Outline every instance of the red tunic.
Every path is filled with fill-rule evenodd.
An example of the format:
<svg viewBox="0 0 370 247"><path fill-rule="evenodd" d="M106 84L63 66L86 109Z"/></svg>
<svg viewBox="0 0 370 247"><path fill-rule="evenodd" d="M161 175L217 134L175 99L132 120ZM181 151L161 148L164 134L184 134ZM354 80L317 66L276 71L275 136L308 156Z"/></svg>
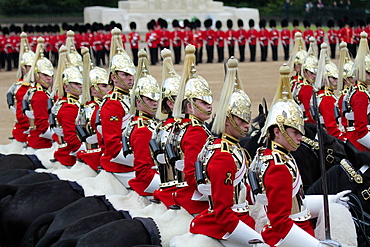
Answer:
<svg viewBox="0 0 370 247"><path fill-rule="evenodd" d="M199 213L208 208L208 202L204 201L198 201L192 200L193 195L196 190L197 192L197 185L195 179L195 167L194 165L197 159L197 157L208 137L206 132L201 125L188 125L185 133L181 141L181 148L183 152L184 156L184 168L185 180L188 186L180 188L179 187L174 195L174 201L185 209L191 214ZM184 119L183 123L190 121L190 119Z"/></svg>
<svg viewBox="0 0 370 247"><path fill-rule="evenodd" d="M335 104L337 100L333 94L333 92L329 89L324 90L322 89L317 93L318 97L318 101L321 97L322 98L319 104L319 112L323 119L323 120L324 121L320 123L325 125L325 128L329 134L333 136L342 140L344 140L344 136L343 134L339 129L338 125L336 121L334 110Z"/></svg>
<svg viewBox="0 0 370 247"><path fill-rule="evenodd" d="M130 46L131 44L131 49L139 49L140 38L140 34L137 32L132 32L128 34L129 38Z"/></svg>
<svg viewBox="0 0 370 247"><path fill-rule="evenodd" d="M35 149L46 148L50 148L52 145L51 140L39 136L44 133L49 129L48 114L48 107L47 103L49 96L43 89L40 85L37 85L35 90L36 90L31 99L30 104L34 113L34 121L35 129L30 130L30 133L27 139L27 144L31 147Z"/></svg>
<svg viewBox="0 0 370 247"><path fill-rule="evenodd" d="M280 240L285 238L294 224L297 225L314 237L314 230L309 220L300 222L295 222L289 217L292 213L292 197L293 199L292 175L289 170L287 164L275 164L274 158L269 160L269 165L263 177L263 182L265 189L268 202L267 211L267 216L271 226L264 228L261 234L266 243L274 247ZM272 149L266 149L264 153L265 156L272 155Z"/></svg>
<svg viewBox="0 0 370 247"><path fill-rule="evenodd" d="M225 32L221 30L217 30L215 33L215 42L218 47L224 47Z"/></svg>
<svg viewBox="0 0 370 247"><path fill-rule="evenodd" d="M305 44L310 44L309 38L312 37L314 37L314 34L312 30L310 29L306 30L303 32L303 38L305 42Z"/></svg>
<svg viewBox="0 0 370 247"><path fill-rule="evenodd" d="M336 44L338 43L338 39L337 30L333 29L329 29L328 32L328 38L329 44Z"/></svg>
<svg viewBox="0 0 370 247"><path fill-rule="evenodd" d="M214 46L215 42L215 31L211 29L208 29L204 31L204 35L205 41L207 46Z"/></svg>
<svg viewBox="0 0 370 247"><path fill-rule="evenodd" d="M256 29L252 28L247 31L248 41L249 45L255 45L257 44L258 32Z"/></svg>
<svg viewBox="0 0 370 247"><path fill-rule="evenodd" d="M269 34L269 39L271 43L272 46L278 46L279 40L279 31L276 29L274 29L270 31Z"/></svg>
<svg viewBox="0 0 370 247"><path fill-rule="evenodd" d="M238 213L232 210L234 203L233 196L234 198L234 187L232 182L225 183L226 178L231 178L231 181L234 181L237 170L234 158L230 152L221 152L221 149L217 149L208 163L207 170L207 176L211 182L211 186L213 206L213 211L211 212L207 209L202 212L193 219L190 228L190 232L196 234L201 234L218 239L222 239L227 233L231 234L235 229L240 221L241 221L254 229L255 225L254 219L250 216L248 212L244 213ZM221 143L221 139L216 139L215 144ZM228 177L227 174L231 174L231 177Z"/></svg>
<svg viewBox="0 0 370 247"><path fill-rule="evenodd" d="M352 28L348 27L349 28L343 28L337 33L340 33L340 39L348 44L353 44L354 32Z"/></svg>
<svg viewBox="0 0 370 247"><path fill-rule="evenodd" d="M185 48L188 44L190 44L194 45L194 41L193 32L192 34L191 30L185 30L184 32L184 36L183 40Z"/></svg>
<svg viewBox="0 0 370 247"><path fill-rule="evenodd" d="M155 31L151 31L147 33L146 34L146 41L148 45L149 48L157 48L159 42L157 33Z"/></svg>
<svg viewBox="0 0 370 247"><path fill-rule="evenodd" d="M228 46L235 46L235 40L236 40L238 36L236 32L236 31L230 29L225 32L225 39L227 43Z"/></svg>
<svg viewBox="0 0 370 247"><path fill-rule="evenodd" d="M100 161L102 166L106 171L111 172L131 172L134 170L133 167L128 166L114 162L110 162L113 158L117 157L122 148L122 125L123 119L127 114L126 110L124 109L123 104L118 97L113 97L114 94L120 94L114 91L111 96L106 99L101 108L100 114L102 127L102 133L104 144L105 149Z"/></svg>
<svg viewBox="0 0 370 247"><path fill-rule="evenodd" d="M182 45L182 41L184 38L184 33L180 30L175 30L171 33L171 37L172 47L181 47Z"/></svg>
<svg viewBox="0 0 370 247"><path fill-rule="evenodd" d="M347 137L350 142L357 148L361 151L366 151L370 152L370 150L357 141L362 138L369 133L368 124L369 126L368 115L369 97L363 89L367 89L367 85L359 81L355 86L355 91L349 102L354 116L354 122L353 126L349 123L349 127L354 127L353 130L348 129L347 133ZM361 90L358 89L360 85Z"/></svg>
<svg viewBox="0 0 370 247"><path fill-rule="evenodd" d="M247 35L248 37L247 31L244 29L240 29L236 31L238 43L238 45L246 45L247 39Z"/></svg>
<svg viewBox="0 0 370 247"><path fill-rule="evenodd" d="M163 30L162 33L160 40L161 47L169 47L170 45L171 36L171 32L167 30Z"/></svg>
<svg viewBox="0 0 370 247"><path fill-rule="evenodd" d="M29 127L29 120L27 116L23 114L22 107L22 101L24 97L24 96L29 89L30 88L30 84L25 82L24 83L22 78L17 82L21 84L15 93L15 101L16 105L14 106L16 110L16 122L12 131L12 135L17 141L22 142L26 142L27 138L27 134L24 134L24 131L27 131Z"/></svg>
<svg viewBox="0 0 370 247"><path fill-rule="evenodd" d="M325 38L325 34L324 30L320 28L320 29L315 30L315 35L316 43L319 45L323 43Z"/></svg>
<svg viewBox="0 0 370 247"><path fill-rule="evenodd" d="M67 145L63 147L59 147L54 153L55 159L65 166L73 166L76 162L76 157L70 154L71 152L75 152L81 147L81 143L77 136L76 131L76 126L75 122L79 111L78 99L68 102L66 97L64 97L60 100L66 100L67 102L62 103L62 105L58 112L57 117L57 121L62 127L63 131L64 141Z"/></svg>
<svg viewBox="0 0 370 247"><path fill-rule="evenodd" d="M267 29L263 28L259 31L258 35L258 39L261 46L268 46L269 38L269 31Z"/></svg>
<svg viewBox="0 0 370 247"><path fill-rule="evenodd" d="M280 34L282 44L284 45L288 45L290 44L291 34L290 30L288 29L283 29Z"/></svg>
<svg viewBox="0 0 370 247"><path fill-rule="evenodd" d="M140 127L136 124L130 136L130 143L131 149L134 155L134 162L135 178L130 179L128 183L132 189L136 191L139 195L144 196L148 196L154 194L145 191L152 181L153 177L157 174L156 167L152 158L149 146L150 141L152 136L152 132L147 125L144 117L135 116L132 121L136 121L140 118L144 119L144 126ZM155 186L159 187L159 183Z"/></svg>
<svg viewBox="0 0 370 247"><path fill-rule="evenodd" d="M305 122L315 123L315 122L312 117L310 111L310 103L312 95L312 91L313 89L311 85L307 82L305 81L302 85L300 90L299 91L298 95L298 99L303 106L304 107L305 115L307 119Z"/></svg>

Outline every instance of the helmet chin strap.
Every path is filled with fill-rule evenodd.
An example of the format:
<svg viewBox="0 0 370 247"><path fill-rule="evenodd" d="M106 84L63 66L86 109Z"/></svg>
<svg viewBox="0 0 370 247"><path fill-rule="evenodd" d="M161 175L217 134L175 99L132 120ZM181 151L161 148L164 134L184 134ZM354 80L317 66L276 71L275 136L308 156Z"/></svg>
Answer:
<svg viewBox="0 0 370 247"><path fill-rule="evenodd" d="M82 92L82 90L78 90L72 87L68 81L66 84L71 91L77 94L81 94Z"/></svg>
<svg viewBox="0 0 370 247"><path fill-rule="evenodd" d="M283 124L279 123L278 122L278 126L281 132L291 146L296 149L299 147L299 144L296 144L292 139L287 133L285 129Z"/></svg>
<svg viewBox="0 0 370 247"><path fill-rule="evenodd" d="M207 116L211 115L212 112L211 111L207 111L203 109L194 102L193 99L188 100L192 103L190 104L195 107L198 111Z"/></svg>
<svg viewBox="0 0 370 247"><path fill-rule="evenodd" d="M146 109L153 113L157 112L156 111L156 110L152 108L145 103L140 95L137 96L137 97L139 100L143 105Z"/></svg>
<svg viewBox="0 0 370 247"><path fill-rule="evenodd" d="M105 93L100 89L98 85L94 85L94 87L96 91L104 96L108 94L106 93Z"/></svg>
<svg viewBox="0 0 370 247"><path fill-rule="evenodd" d="M112 71L112 73L117 80L123 87L122 89L127 93L128 93L130 89L122 79L123 78L119 77L115 71Z"/></svg>
<svg viewBox="0 0 370 247"><path fill-rule="evenodd" d="M305 76L303 77L307 78L305 79L311 83L309 84L313 84L315 82L310 76L309 78L308 74L306 70L304 72Z"/></svg>
<svg viewBox="0 0 370 247"><path fill-rule="evenodd" d="M37 77L38 81L38 83L42 85L43 87L47 88L51 86L51 82L50 84L44 81L39 75L39 73L36 73L35 76Z"/></svg>
<svg viewBox="0 0 370 247"><path fill-rule="evenodd" d="M239 133L244 136L248 133L248 132L241 129L236 123L233 117L233 115L229 114L228 113L227 117L229 120L234 129Z"/></svg>

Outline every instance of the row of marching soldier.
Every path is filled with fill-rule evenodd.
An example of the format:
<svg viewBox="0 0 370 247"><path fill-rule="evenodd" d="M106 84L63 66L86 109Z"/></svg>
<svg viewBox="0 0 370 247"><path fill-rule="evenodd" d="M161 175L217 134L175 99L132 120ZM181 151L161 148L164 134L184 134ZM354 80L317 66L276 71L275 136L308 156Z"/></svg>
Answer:
<svg viewBox="0 0 370 247"><path fill-rule="evenodd" d="M346 42L351 53L355 57L362 30L370 33L369 21L359 20L356 26L345 18L337 23L340 28L335 28L335 23L333 19L327 22L328 32L323 31L321 22L315 23L316 31L311 30L311 24L308 20L303 21L304 30L299 30L299 20L292 21L293 30L290 30L288 21L285 19L281 21L281 31L276 28L277 24L275 20L270 20L268 29L266 20L262 19L259 23L259 27L257 31L253 18L248 21L249 29L245 29L243 20L239 19L237 23L238 28L234 29L234 24L231 19L227 20L227 30L223 30L221 21L214 22L210 19L204 20L204 28L201 27L202 23L198 20L191 22L186 19L181 23L176 19L172 21L172 26L170 30L167 21L160 18L157 21L153 20L147 23L147 31L144 38L137 30L136 22L131 22L129 26L130 32L126 35L121 33L124 47L128 41L131 51L131 56L135 65L138 64L138 51L145 42L150 52L151 65L158 64L160 49L172 47L174 55L174 63L179 64L182 59L181 51L187 44L193 44L196 48L197 63L203 63L203 52L207 55L206 63L214 63L217 53L217 62L223 62L225 54L229 57L234 56L239 57L240 62L246 61L246 47L249 47L250 61L256 61L256 50L259 45L261 54L261 61L267 61L269 45L271 47L272 61L278 61L279 57L278 50L282 46L284 60L288 60L290 53L290 44L296 32L301 32L307 49L310 43L309 38L314 36L319 51L322 43L327 41L330 47L332 59L336 58L336 52L341 41ZM82 46L92 50L92 60L96 66L106 66L110 51L111 29L115 26L122 29L119 23L114 23L105 26L99 23L69 26L65 23L62 28L66 32L60 33L60 26L47 26L39 27L40 31L35 33L34 27L27 25L23 27L28 36L29 49L35 52L37 43L37 37L43 36L45 40L44 54L56 67L59 47L65 42L67 28L75 32L75 43L76 49L80 54ZM10 29L4 27L0 36L0 66L10 71L13 66L18 68L19 42L20 27L12 25ZM237 49L240 54L234 54ZM215 29L212 29L214 23Z"/></svg>
<svg viewBox="0 0 370 247"><path fill-rule="evenodd" d="M304 196L297 166L290 153L298 148L304 134L304 112L293 99L289 83L290 68L284 64L281 68L278 89L262 133L262 138L267 138L267 146L259 149L254 164L258 177L262 177L263 191L255 197L251 192L248 175L252 161L247 151L239 145L239 140L247 135L251 122L251 102L243 87L237 60L232 57L228 60L225 81L214 120L210 130L204 123L211 118L213 98L208 82L196 72L196 46L186 45L182 76L178 75L173 66L170 49L163 49L161 53L163 60L163 82L161 88L155 78L151 76L147 53L143 50L138 51L138 66L136 67L122 46L121 30L113 28L112 33L109 73L105 70L91 65L89 50L84 48L81 55L75 50L72 31L68 32L67 42L59 50L59 62L53 86L53 67L51 62L43 56L43 38L38 38L38 47L35 54L27 49L26 35L22 34L19 81L14 84L8 94L8 105L15 110L17 119L23 117L23 125L16 125L12 134L17 141L26 143L28 151L51 147L53 140L59 144L52 161L71 168L78 158L97 171L101 169L111 173L125 186L155 203L163 203L171 210L184 209L194 217L188 230L194 234L202 234L219 240L226 246L235 246L265 243L271 246L327 246L328 242L316 240L309 218L318 216L316 209L322 209L322 196ZM313 46L308 50L302 65L303 74L298 74L295 89L314 81L301 80L308 72L315 73L319 64L324 66L318 69L326 79L320 80L329 86L328 78L336 77L323 45L319 63L311 55ZM264 203L268 221L261 233L255 230L255 221L249 213L249 206L256 198ZM329 197L331 202L346 205L348 190ZM296 38L297 52L305 53L297 34Z"/></svg>

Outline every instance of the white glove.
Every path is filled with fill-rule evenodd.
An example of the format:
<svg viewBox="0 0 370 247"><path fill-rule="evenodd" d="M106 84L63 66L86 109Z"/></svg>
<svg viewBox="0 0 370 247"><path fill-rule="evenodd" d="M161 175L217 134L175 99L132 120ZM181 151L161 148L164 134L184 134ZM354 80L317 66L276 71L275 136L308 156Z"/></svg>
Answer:
<svg viewBox="0 0 370 247"><path fill-rule="evenodd" d="M15 115L16 111L16 110L14 106L12 106L14 105L10 106L10 109Z"/></svg>
<svg viewBox="0 0 370 247"><path fill-rule="evenodd" d="M29 118L33 119L34 117L34 112L30 110L26 110L25 113L25 115Z"/></svg>
<svg viewBox="0 0 370 247"><path fill-rule="evenodd" d="M89 144L93 144L98 143L98 141L97 134L94 134L86 138L86 142Z"/></svg>
<svg viewBox="0 0 370 247"><path fill-rule="evenodd" d="M39 135L39 137L40 137L52 140L53 131L52 131L50 127L45 131L45 132Z"/></svg>
<svg viewBox="0 0 370 247"><path fill-rule="evenodd" d="M334 240L322 240L321 242L320 240L319 247L323 246L321 247L329 247L327 246L334 247L341 247L341 244L338 242Z"/></svg>
<svg viewBox="0 0 370 247"><path fill-rule="evenodd" d="M61 137L65 136L63 134L63 129L59 127L55 127L51 129L53 130L53 132L59 136Z"/></svg>
<svg viewBox="0 0 370 247"><path fill-rule="evenodd" d="M85 143L82 143L78 150L74 151L75 152L70 152L70 155L75 156L76 156L77 153L82 150L86 150L86 148Z"/></svg>
<svg viewBox="0 0 370 247"><path fill-rule="evenodd" d="M336 203L340 204L344 206L348 209L349 209L348 200L349 202L349 197L345 195L351 193L351 190L345 190L340 192L335 195L331 196L330 200L331 200L332 203Z"/></svg>
<svg viewBox="0 0 370 247"><path fill-rule="evenodd" d="M183 171L184 169L184 160L177 160L175 163L175 168L180 171Z"/></svg>
<svg viewBox="0 0 370 247"><path fill-rule="evenodd" d="M102 125L99 125L96 127L98 132L101 134L102 134Z"/></svg>
<svg viewBox="0 0 370 247"><path fill-rule="evenodd" d="M165 164L166 162L165 157L163 153L159 154L158 154L156 158L159 163L161 164Z"/></svg>
<svg viewBox="0 0 370 247"><path fill-rule="evenodd" d="M29 135L30 133L30 129L28 129L22 133Z"/></svg>

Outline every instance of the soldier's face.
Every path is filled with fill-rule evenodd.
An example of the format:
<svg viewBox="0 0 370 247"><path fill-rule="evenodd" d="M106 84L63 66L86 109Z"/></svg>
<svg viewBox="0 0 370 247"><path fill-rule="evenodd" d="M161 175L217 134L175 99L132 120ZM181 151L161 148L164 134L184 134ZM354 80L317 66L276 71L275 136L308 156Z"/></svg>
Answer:
<svg viewBox="0 0 370 247"><path fill-rule="evenodd" d="M70 82L69 85L65 85L64 83L64 88L65 92L73 95L78 96L82 94L82 84L73 82Z"/></svg>
<svg viewBox="0 0 370 247"><path fill-rule="evenodd" d="M121 79L126 85L129 89L131 89L134 83L134 76L125 72L121 71L117 71L117 76L121 78ZM120 82L118 82L117 78L113 77L114 85L120 87Z"/></svg>
<svg viewBox="0 0 370 247"><path fill-rule="evenodd" d="M274 142L275 142L281 145L286 149L290 151L294 151L298 148L293 147L288 140L287 140L278 127L277 126L274 130L275 137ZM302 135L298 130L294 128L289 127L285 129L287 133L292 142L293 142L299 146L301 141L302 141Z"/></svg>
<svg viewBox="0 0 370 247"><path fill-rule="evenodd" d="M225 132L230 135L238 139L244 138L247 135L240 133L240 131L235 128L231 123L229 119L227 117L225 125ZM233 116L232 114L233 119L235 122L235 123L240 129L241 130L247 133L250 127L250 123L247 122L236 116Z"/></svg>
<svg viewBox="0 0 370 247"><path fill-rule="evenodd" d="M210 115L207 115L198 110L197 108L191 105L191 103L187 103L189 104L187 105L189 113L190 113L200 119L204 121L208 120L210 117ZM202 100L198 99L194 99L194 103L198 105L201 109L207 112L212 112L212 105Z"/></svg>
<svg viewBox="0 0 370 247"><path fill-rule="evenodd" d="M39 79L36 75L35 78L36 82L40 83L43 87L48 88L52 85L53 77L45 74L43 73L38 73Z"/></svg>
<svg viewBox="0 0 370 247"><path fill-rule="evenodd" d="M156 101L144 96L141 96L143 102L142 102L138 99L136 99L136 104L137 110L147 113L153 116L154 116L158 106L158 101ZM147 108L149 107L150 109Z"/></svg>

